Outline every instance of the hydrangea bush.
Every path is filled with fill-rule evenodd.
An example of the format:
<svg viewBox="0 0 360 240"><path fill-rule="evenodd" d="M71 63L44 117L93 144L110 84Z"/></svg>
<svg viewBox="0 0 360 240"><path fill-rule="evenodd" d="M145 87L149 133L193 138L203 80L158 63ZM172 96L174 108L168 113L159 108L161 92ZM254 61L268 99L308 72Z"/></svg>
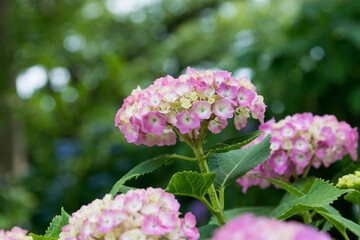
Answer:
<svg viewBox="0 0 360 240"><path fill-rule="evenodd" d="M271 134L271 155L269 159L251 171L237 181L243 186L243 192L245 192L249 186L258 185L264 188L270 185L268 181L258 177L261 176L271 178L280 178L288 182L292 176L296 179L301 175L306 177L311 166L318 168L321 166L327 167L334 162L342 159L345 155L350 154L351 158L355 161L357 160L358 135L357 128L353 128L345 122L339 122L333 115L315 116L309 113L291 115L278 122L272 119L260 125L259 129L264 131L263 135L247 146L260 142L266 135Z"/></svg>
<svg viewBox="0 0 360 240"><path fill-rule="evenodd" d="M157 79L154 83L145 89L137 88L124 101L115 118L115 123L129 143L161 146L176 144L177 138L189 146L193 152L193 156L183 156L176 153L164 154L140 163L119 179L104 198L98 199L74 212L71 216L62 209L61 215L54 217L44 235L31 234L25 237L26 231L16 228L9 232L0 231L0 240L13 240L29 238L35 240L97 240L190 239L247 239L251 240L294 239L330 239L328 234L319 232L316 228L325 232L335 227L346 240L350 231L360 238L360 225L343 217L331 204L345 194L344 199L355 204L360 204L360 193L356 189L355 177L343 177L336 186L325 180L308 176L310 168L325 167L349 154L353 160L357 161L358 134L357 129L344 122L338 121L334 115L315 116L310 113L296 114L278 122L273 119L264 124L264 115L266 107L263 97L257 93L254 85L246 78L236 78L226 71L196 70L188 68L186 73L176 78L168 76ZM235 209L225 205L225 188L237 181L242 185L244 193L249 186L257 185L263 188L272 184L287 191L278 206L266 207L243 207ZM189 161L198 165L200 171L185 171L174 173L165 189L156 188L136 189L124 185L129 180L151 172L162 166L172 164L174 159ZM238 131L246 126L248 118L258 119L261 124L258 131L237 136L204 149L208 131L218 134L225 128L230 120L234 122L235 127ZM208 223L201 227L197 226L195 216L189 212L182 216L179 211L179 204L174 195L188 196L200 200L214 216ZM280 222L274 219L286 220L296 215L300 216L308 226L293 222ZM271 219L246 214L236 218L227 224L227 218L232 217L245 212L253 212L258 215L265 215Z"/></svg>

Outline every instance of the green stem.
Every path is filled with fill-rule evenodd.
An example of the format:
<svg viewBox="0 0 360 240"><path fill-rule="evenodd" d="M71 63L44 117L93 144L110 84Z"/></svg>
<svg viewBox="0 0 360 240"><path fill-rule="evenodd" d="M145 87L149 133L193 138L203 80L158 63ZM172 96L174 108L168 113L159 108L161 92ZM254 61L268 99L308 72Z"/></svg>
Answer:
<svg viewBox="0 0 360 240"><path fill-rule="evenodd" d="M348 237L346 232L344 232L346 231L342 232L342 234L345 240L350 240L349 237Z"/></svg>
<svg viewBox="0 0 360 240"><path fill-rule="evenodd" d="M176 154L173 154L173 157L176 158L188 161L197 161L197 159L184 156Z"/></svg>
<svg viewBox="0 0 360 240"><path fill-rule="evenodd" d="M224 209L224 188L221 188L219 191L220 204L222 209Z"/></svg>
<svg viewBox="0 0 360 240"><path fill-rule="evenodd" d="M187 134L181 134L178 128L172 126L173 130L192 148L196 158L190 158L179 155L174 154L173 156L181 159L192 161L196 160L198 164L202 173L209 174L210 172L207 163L207 158L211 155L208 153L205 157L204 155L202 146L205 141L206 132L211 118L202 123L199 132L198 138L195 140L195 134L193 130L193 138ZM217 219L220 225L226 224L226 219L224 213L224 208L223 206L224 202L223 197L224 199L224 194L220 192L221 204L219 200L213 183L208 190L209 197L211 202L211 204L204 198L200 199L204 204L213 214Z"/></svg>
<svg viewBox="0 0 360 240"><path fill-rule="evenodd" d="M226 224L226 220L223 209L219 200L213 183L211 185L208 190L208 192L212 206L212 207L217 211L212 213L216 216L216 217L220 225L222 225ZM210 173L201 145L199 145L196 147L193 146L193 150L197 160L198 165L199 165L201 172L206 174Z"/></svg>
<svg viewBox="0 0 360 240"><path fill-rule="evenodd" d="M179 129L174 126L172 126L172 128L185 142L190 146L194 145L193 144L193 141L189 136L188 134L181 134L179 130Z"/></svg>
<svg viewBox="0 0 360 240"><path fill-rule="evenodd" d="M307 166L302 176L302 179L306 178L309 172L313 162L315 159L315 157L313 157L310 161L310 162Z"/></svg>
<svg viewBox="0 0 360 240"><path fill-rule="evenodd" d="M311 220L317 213L316 209L315 211L314 209L313 211L310 215Z"/></svg>
<svg viewBox="0 0 360 240"><path fill-rule="evenodd" d="M204 159L205 157L205 160L209 158L212 152L208 152L205 156Z"/></svg>
<svg viewBox="0 0 360 240"><path fill-rule="evenodd" d="M297 172L295 171L293 175L294 179L294 181L298 181L299 179Z"/></svg>
<svg viewBox="0 0 360 240"><path fill-rule="evenodd" d="M215 215L219 213L219 211L214 208L213 207L207 200L205 197L201 197L203 198L199 199L210 211L211 213Z"/></svg>
<svg viewBox="0 0 360 240"><path fill-rule="evenodd" d="M302 217L305 224L310 224L312 222L312 218L309 211L305 211L302 213Z"/></svg>

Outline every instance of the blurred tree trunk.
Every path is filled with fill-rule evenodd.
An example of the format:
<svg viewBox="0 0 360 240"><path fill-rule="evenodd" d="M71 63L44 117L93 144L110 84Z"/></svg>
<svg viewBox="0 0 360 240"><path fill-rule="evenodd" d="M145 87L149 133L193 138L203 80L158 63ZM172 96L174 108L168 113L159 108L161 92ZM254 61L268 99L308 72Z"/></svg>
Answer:
<svg viewBox="0 0 360 240"><path fill-rule="evenodd" d="M0 103L0 178L11 174L19 176L25 174L27 170L27 163L24 140L24 132L19 122L16 118L13 110L18 100L16 95L15 82L14 55L15 43L13 37L12 39L14 29L10 29L11 26L17 26L13 22L13 8L16 1L8 0L0 0Z"/></svg>

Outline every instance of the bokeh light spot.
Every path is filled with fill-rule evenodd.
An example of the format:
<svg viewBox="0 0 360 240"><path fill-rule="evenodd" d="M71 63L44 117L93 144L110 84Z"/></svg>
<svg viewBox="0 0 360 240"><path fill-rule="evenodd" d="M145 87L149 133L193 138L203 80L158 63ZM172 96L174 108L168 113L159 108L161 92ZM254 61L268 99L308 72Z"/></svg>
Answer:
<svg viewBox="0 0 360 240"><path fill-rule="evenodd" d="M43 96L40 101L40 107L43 111L48 112L52 111L55 108L56 104L56 103L53 97L48 95L47 96Z"/></svg>
<svg viewBox="0 0 360 240"><path fill-rule="evenodd" d="M71 52L75 52L85 47L86 44L86 40L84 36L83 36L79 34L75 33L65 37L63 44L64 48L68 51Z"/></svg>
<svg viewBox="0 0 360 240"><path fill-rule="evenodd" d="M35 90L41 88L46 85L47 81L47 75L46 71L44 67L40 65L36 65L27 69L23 72L18 75L16 79L16 89L18 94L20 98L26 99L31 98Z"/></svg>
<svg viewBox="0 0 360 240"><path fill-rule="evenodd" d="M313 47L310 51L310 55L314 60L319 61L325 56L325 52L323 48L319 46L317 46Z"/></svg>
<svg viewBox="0 0 360 240"><path fill-rule="evenodd" d="M243 68L240 68L236 70L233 74L234 77L238 78L242 77L246 77L250 80L251 80L254 74L254 73L253 69L249 68L245 68L247 67Z"/></svg>
<svg viewBox="0 0 360 240"><path fill-rule="evenodd" d="M78 97L78 91L73 87L68 87L63 93L62 91L61 97L64 102L71 103L76 101Z"/></svg>
<svg viewBox="0 0 360 240"><path fill-rule="evenodd" d="M62 67L58 67L51 69L49 73L49 76L51 87L54 91L59 92L64 91L68 85L68 84L70 80L70 73L66 68Z"/></svg>

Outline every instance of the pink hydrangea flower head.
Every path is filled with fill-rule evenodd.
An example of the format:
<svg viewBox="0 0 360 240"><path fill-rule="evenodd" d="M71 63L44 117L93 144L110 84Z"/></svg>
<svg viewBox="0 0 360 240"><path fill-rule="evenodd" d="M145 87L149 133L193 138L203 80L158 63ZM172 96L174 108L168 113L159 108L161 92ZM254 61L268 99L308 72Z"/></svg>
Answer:
<svg viewBox="0 0 360 240"><path fill-rule="evenodd" d="M255 86L246 78L236 78L232 77L231 73L226 71L212 71L208 70L198 71L188 68L185 74L181 75L177 78L169 76L163 77L155 80L153 84L144 89L138 88L132 91L131 95L125 99L123 105L118 111L115 118L115 124L125 136L126 140L137 145L142 144L149 146L157 145L159 146L168 145L172 145L176 143L175 133L179 134L180 139L191 139L195 141L199 138L198 130L203 126L214 133L219 133L226 125L223 120L234 117L235 126L239 130L246 126L247 119L251 117L263 122L265 110L266 106L263 101L263 97L257 94ZM206 134L205 130L199 134ZM216 119L222 119L218 121L212 121Z"/></svg>
<svg viewBox="0 0 360 240"><path fill-rule="evenodd" d="M26 235L28 231L15 226L10 230L6 231L2 229L0 229L0 239L3 240L32 240L32 237Z"/></svg>
<svg viewBox="0 0 360 240"><path fill-rule="evenodd" d="M110 195L106 195L103 199L97 199L87 205L82 207L69 218L69 224L63 227L59 240L80 239L139 239L151 239L155 240L162 239L199 239L199 234L196 225L196 220L191 213L185 214L184 218L180 218L180 214L179 210L180 206L174 195L167 193L162 189L149 188L145 189L130 190L126 194L118 195L112 200ZM8 240L16 240L14 239L5 239Z"/></svg>
<svg viewBox="0 0 360 240"><path fill-rule="evenodd" d="M353 128L345 122L339 122L335 116L328 115L322 116L314 116L310 113L290 115L278 122L273 119L259 126L259 129L263 131L263 135L245 147L250 146L259 142L268 134L272 134L271 145L271 157L266 161L257 169L252 170L237 181L243 186L243 192L252 185L266 186L266 180L262 181L257 180L258 177L274 176L272 178L289 179L295 174L302 175L309 164L316 168L323 166L327 167L336 161L340 160L349 153L353 160L357 161L358 134L357 128Z"/></svg>
<svg viewBox="0 0 360 240"><path fill-rule="evenodd" d="M213 240L250 240L270 240L274 239L289 240L298 240L302 239L321 240L331 240L331 237L326 233L318 231L310 226L305 225L297 222L282 222L275 219L269 219L262 217L256 217L250 214L245 214L231 220L229 223L216 230L214 235Z"/></svg>

